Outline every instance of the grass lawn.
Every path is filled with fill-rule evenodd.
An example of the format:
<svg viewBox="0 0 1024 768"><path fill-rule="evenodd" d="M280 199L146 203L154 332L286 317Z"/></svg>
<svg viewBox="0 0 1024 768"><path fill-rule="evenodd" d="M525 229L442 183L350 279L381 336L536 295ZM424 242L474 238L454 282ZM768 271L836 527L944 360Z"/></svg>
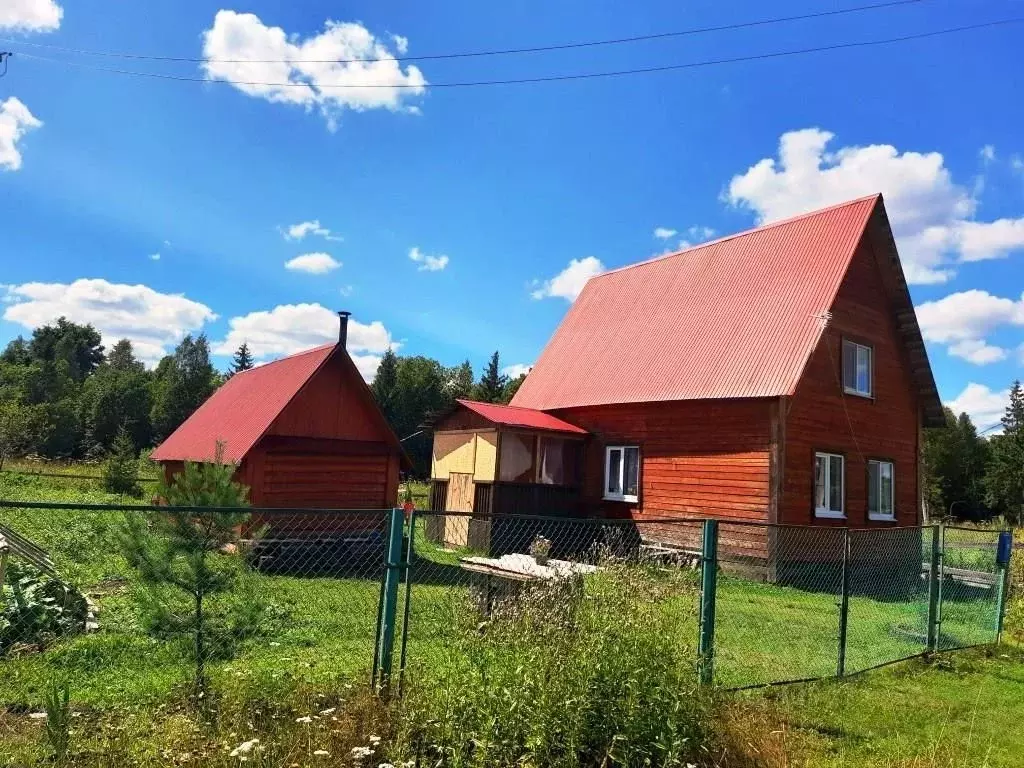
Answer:
<svg viewBox="0 0 1024 768"><path fill-rule="evenodd" d="M789 766L908 768L1016 768L1024 756L1024 732L1019 725L1024 714L1024 651L1018 646L1003 646L993 650L977 649L939 656L930 661L915 660L841 681L825 681L735 695L726 712L724 728L734 748L731 759L723 760L721 765L747 765L736 753L757 754L765 768Z"/></svg>

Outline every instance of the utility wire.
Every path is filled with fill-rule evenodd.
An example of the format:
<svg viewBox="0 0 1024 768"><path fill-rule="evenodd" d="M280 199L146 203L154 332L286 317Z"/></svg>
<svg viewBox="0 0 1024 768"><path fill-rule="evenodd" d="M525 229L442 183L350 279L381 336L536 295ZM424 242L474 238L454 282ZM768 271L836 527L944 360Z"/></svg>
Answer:
<svg viewBox="0 0 1024 768"><path fill-rule="evenodd" d="M875 40L848 42L805 48L676 64L610 71L503 79L416 84L412 83L381 84L377 83L320 83L301 81L279 82L247 81L223 78L215 80L210 78L110 68L32 54L18 53L21 57L108 73L186 82L225 82L237 85L264 87L298 87L318 90L332 88L359 89L413 89L470 87L584 80L700 68L725 64L790 57L814 53L886 45L986 28L1005 26L1024 22L1024 16L969 25L960 26Z"/></svg>
<svg viewBox="0 0 1024 768"><path fill-rule="evenodd" d="M155 61L200 63L208 61L222 63L333 63L337 64L368 63L383 61L417 61L524 54L622 44L757 27L868 11L917 4L928 0L891 0L884 2L847 8L728 24L610 39L572 42L542 46L436 54L342 59L310 60L288 59L213 59L104 51L63 47L49 44L19 41L0 37L0 42L15 43L33 47L80 55Z"/></svg>

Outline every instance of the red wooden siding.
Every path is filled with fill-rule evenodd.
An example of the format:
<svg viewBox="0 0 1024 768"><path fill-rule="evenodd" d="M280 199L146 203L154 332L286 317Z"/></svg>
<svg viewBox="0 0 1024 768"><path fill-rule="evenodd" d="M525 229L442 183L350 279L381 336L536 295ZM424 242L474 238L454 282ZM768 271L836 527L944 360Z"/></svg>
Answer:
<svg viewBox="0 0 1024 768"><path fill-rule="evenodd" d="M734 400L730 401L682 401L662 403L598 406L558 411L557 415L594 433L584 449L583 500L587 508L614 517L630 515L641 521L645 517L677 516L682 517L709 516L730 519L767 521L769 505L769 400ZM641 456L639 504L603 500L605 445L639 445Z"/></svg>
<svg viewBox="0 0 1024 768"><path fill-rule="evenodd" d="M376 405L369 400L364 385L349 374L347 361L339 354L329 359L295 396L276 418L267 431L266 435L280 435L375 441L385 441L376 411Z"/></svg>
<svg viewBox="0 0 1024 768"><path fill-rule="evenodd" d="M895 506L899 525L912 525L918 523L918 401L894 317L871 246L866 238L857 250L831 310L832 318L822 339L812 355L794 395L789 401L785 421L784 474L782 482L781 522L801 524L818 523L827 525L876 526L893 525L867 519L867 459L882 459L894 462ZM813 509L813 458L817 449L845 455L846 520L816 520ZM843 337L873 347L873 399L843 394L841 373Z"/></svg>

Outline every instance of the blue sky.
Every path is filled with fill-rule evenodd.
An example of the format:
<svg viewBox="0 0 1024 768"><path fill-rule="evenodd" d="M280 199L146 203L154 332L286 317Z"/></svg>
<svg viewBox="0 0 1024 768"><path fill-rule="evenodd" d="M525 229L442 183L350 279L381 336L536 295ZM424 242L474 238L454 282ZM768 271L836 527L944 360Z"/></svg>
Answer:
<svg viewBox="0 0 1024 768"><path fill-rule="evenodd" d="M151 361L187 332L204 331L221 351L245 338L268 358L330 339L336 329L326 309L353 310L355 351L367 375L388 343L454 364L468 357L477 369L496 348L507 365L533 362L587 275L707 238L875 191L884 192L942 396L986 426L998 417L1007 386L1024 368L1024 167L1021 23L889 45L640 75L553 83L447 88L444 83L630 69L884 38L1024 15L1020 2L934 0L826 18L659 40L522 55L334 65L308 62L486 50L626 37L867 4L772 3L650 3L440 2L411 7L376 3L158 2L99 5L56 0L10 0L0 12L0 49L15 52L0 83L0 344L61 312L102 328L109 342L127 333ZM69 53L70 48L198 59L172 63ZM252 86L288 82L374 84L375 89ZM103 72L97 67L166 74L210 81L176 81Z"/></svg>

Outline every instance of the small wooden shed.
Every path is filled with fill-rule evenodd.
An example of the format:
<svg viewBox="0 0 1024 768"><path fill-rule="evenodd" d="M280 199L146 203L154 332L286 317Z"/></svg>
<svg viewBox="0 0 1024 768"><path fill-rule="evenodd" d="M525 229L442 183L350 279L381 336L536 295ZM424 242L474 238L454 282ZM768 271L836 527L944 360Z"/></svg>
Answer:
<svg viewBox="0 0 1024 768"><path fill-rule="evenodd" d="M321 346L234 375L153 452L152 459L160 463L167 478L180 471L185 461L212 461L219 443L223 445L223 460L238 465L237 480L250 487L250 500L255 507L325 509L382 509L396 506L399 469L410 467L398 441L375 402L373 395L345 348L348 313L341 313L341 329L338 343ZM305 515L303 525L321 531L336 529L342 523L338 517ZM277 514L273 519L282 526L285 518Z"/></svg>
<svg viewBox="0 0 1024 768"><path fill-rule="evenodd" d="M451 410L435 419L431 477L431 510L479 514L480 515L523 513L573 516L577 513L582 442L587 431L553 416L535 410L458 399ZM435 518L444 530L431 531L431 537L450 546L466 546L474 538L473 546L482 549L489 534L484 528L488 523L483 520L473 521L466 517L448 516Z"/></svg>

